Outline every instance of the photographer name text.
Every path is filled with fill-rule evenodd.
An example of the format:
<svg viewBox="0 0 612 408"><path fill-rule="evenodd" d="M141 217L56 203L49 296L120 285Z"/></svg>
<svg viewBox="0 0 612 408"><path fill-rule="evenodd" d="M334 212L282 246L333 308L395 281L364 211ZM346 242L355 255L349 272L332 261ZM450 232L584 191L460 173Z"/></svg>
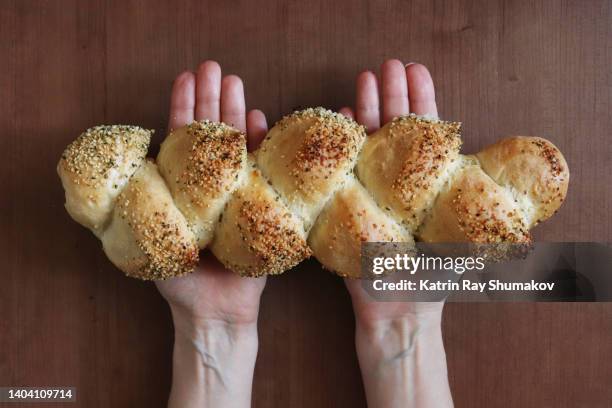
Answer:
<svg viewBox="0 0 612 408"><path fill-rule="evenodd" d="M526 282L503 282L499 280L491 280L484 282L479 282L471 281L466 279L459 282L449 280L445 282L425 279L417 281L402 280L397 282L387 282L380 279L372 281L372 288L377 291L465 291L484 292L485 290L492 291L552 291L555 285L555 282L540 282L533 280Z"/></svg>

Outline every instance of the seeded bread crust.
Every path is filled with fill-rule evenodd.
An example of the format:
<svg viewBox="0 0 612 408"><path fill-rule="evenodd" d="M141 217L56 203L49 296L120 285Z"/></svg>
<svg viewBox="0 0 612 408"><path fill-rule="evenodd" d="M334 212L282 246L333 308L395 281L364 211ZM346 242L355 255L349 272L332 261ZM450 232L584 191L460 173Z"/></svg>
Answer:
<svg viewBox="0 0 612 408"><path fill-rule="evenodd" d="M66 194L66 209L73 219L91 230L98 236L106 226L114 206L114 202L131 177L144 162L153 131L147 130L135 126L114 125L110 126L97 126L89 129L81 135L66 148L57 166L57 170Z"/></svg>
<svg viewBox="0 0 612 408"><path fill-rule="evenodd" d="M193 230L200 247L204 248L212 241L214 229L225 204L241 180L240 178L246 165L246 140L244 134L222 123L215 123L207 121L193 123L173 131L167 136L161 146L157 161L161 173L172 194L175 204L185 217Z"/></svg>
<svg viewBox="0 0 612 408"><path fill-rule="evenodd" d="M129 276L144 279L163 279L192 272L198 261L198 248L194 234L184 217L175 205L171 195L155 164L151 161L146 161L131 178L128 184L117 198L112 216L111 224L102 234L103 247L109 259Z"/></svg>
<svg viewBox="0 0 612 408"><path fill-rule="evenodd" d="M345 116L322 108L313 108L297 112L282 119L270 130L256 154L258 167L287 203L290 209L304 221L306 231L311 228L323 206L331 196L345 181L354 168L358 154L366 138L364 128Z"/></svg>
<svg viewBox="0 0 612 408"><path fill-rule="evenodd" d="M473 156L460 155L460 124L412 115L398 117L367 138L363 127L343 116L318 107L288 114L270 130L259 150L247 156L245 135L223 123L195 122L172 132L162 145L156 164L144 160L151 132L137 127L106 126L89 129L67 148L57 168L66 192L66 207L75 220L91 229L101 239L108 257L128 275L144 279L161 279L186 274L196 267L199 250L209 247L222 264L246 277L282 273L313 254L326 268L341 276L361 277L360 260L362 242L397 242L413 244L415 239L429 242L530 243L529 229L554 214L563 202L569 184L569 170L561 152L546 139L520 136L504 139Z"/></svg>
<svg viewBox="0 0 612 408"><path fill-rule="evenodd" d="M227 267L245 276L253 277L268 274L279 274L293 267L312 254L306 242L306 233L301 219L290 211L278 194L262 175L251 159L244 182L229 199L215 232L216 235L211 247L213 254Z"/></svg>

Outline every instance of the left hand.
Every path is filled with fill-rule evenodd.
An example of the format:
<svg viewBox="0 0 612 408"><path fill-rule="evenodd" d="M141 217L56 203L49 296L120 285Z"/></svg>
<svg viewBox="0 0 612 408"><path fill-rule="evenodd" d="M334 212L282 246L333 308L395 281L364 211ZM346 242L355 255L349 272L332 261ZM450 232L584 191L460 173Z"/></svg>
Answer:
<svg viewBox="0 0 612 408"><path fill-rule="evenodd" d="M196 270L189 275L156 282L157 287L171 308L175 330L173 361L173 382L168 406L184 408L207 406L232 407L250 407L252 381L258 346L257 331L257 321L260 298L266 282L266 278L244 278L226 268L207 251L202 257ZM196 120L222 121L246 133L250 151L257 147L267 132L266 120L262 112L255 110L246 115L243 85L239 77L231 75L222 78L220 65L213 61L206 61L199 66L197 74L187 71L176 77L172 91L169 130L184 126Z"/></svg>
<svg viewBox="0 0 612 408"><path fill-rule="evenodd" d="M196 325L214 323L222 323L232 325L256 325L260 297L266 282L265 278L244 278L227 269L208 252L203 254L200 264L194 272L188 275L157 282L157 287L170 306L175 319L180 318ZM213 61L205 61L199 67L196 74L190 71L183 72L175 80L172 91L169 124L169 131L199 120L221 121L247 133L249 150L255 150L267 132L266 118L261 111L253 110L246 115L243 84L240 78L234 75L222 77L220 65Z"/></svg>
<svg viewBox="0 0 612 408"><path fill-rule="evenodd" d="M371 300L359 280L345 279L346 284L351 296L356 319L356 348L369 407L421 407L425 406L452 407L453 403L448 381L445 354L441 331L441 319L444 302L388 302ZM420 115L437 116L433 81L427 69L421 64L404 64L397 60L388 60L382 66L382 111L379 107L379 99L376 75L368 71L361 73L357 80L356 112L349 108L341 108L341 113L354 118L371 133L397 116L413 113Z"/></svg>
<svg viewBox="0 0 612 408"><path fill-rule="evenodd" d="M382 107L379 98L378 81L375 74L369 71L361 72L356 81L356 108L354 112L351 108L343 108L339 111L347 116L355 118L357 122L365 126L368 133L374 132L397 116L406 115L412 113L437 117L438 113L435 98L434 84L431 76L426 67L420 64L409 64L405 66L401 61L393 59L385 61L381 68ZM408 319L416 322L425 319L439 322L443 304L442 302L429 303L421 302L382 302L372 301L363 288L359 280L351 279L344 279L351 296L357 321L364 328L373 326L379 323L390 322L400 319Z"/></svg>

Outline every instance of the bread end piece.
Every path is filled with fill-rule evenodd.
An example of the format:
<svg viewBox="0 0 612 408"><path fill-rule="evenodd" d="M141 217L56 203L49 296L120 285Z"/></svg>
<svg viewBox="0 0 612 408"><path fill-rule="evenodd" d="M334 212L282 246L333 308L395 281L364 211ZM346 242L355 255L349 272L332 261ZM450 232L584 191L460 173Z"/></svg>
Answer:
<svg viewBox="0 0 612 408"><path fill-rule="evenodd" d="M463 165L453 176L445 186L436 200L430 213L417 233L419 239L426 242L470 242L482 244L495 244L504 242L513 243L530 243L531 239L525 219L519 205L507 190L499 185L483 172L475 158L470 155L462 159Z"/></svg>
<svg viewBox="0 0 612 408"><path fill-rule="evenodd" d="M144 162L153 131L134 126L118 125L92 127L83 133L65 149L57 167L57 171L65 191L65 208L74 220L93 231L98 237L108 222L116 199L131 177Z"/></svg>
<svg viewBox="0 0 612 408"><path fill-rule="evenodd" d="M515 136L503 139L496 143L489 146L476 155L484 171L499 184L511 190L514 197L519 202L527 217L528 224L530 228L552 216L560 207L565 199L568 190L570 174L568 165L563 155L557 147L548 140L538 137Z"/></svg>

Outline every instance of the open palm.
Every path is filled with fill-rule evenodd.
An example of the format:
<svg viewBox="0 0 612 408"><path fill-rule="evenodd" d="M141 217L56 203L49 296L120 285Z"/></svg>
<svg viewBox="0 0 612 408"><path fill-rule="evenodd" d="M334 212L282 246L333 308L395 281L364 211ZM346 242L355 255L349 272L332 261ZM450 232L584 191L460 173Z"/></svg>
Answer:
<svg viewBox="0 0 612 408"><path fill-rule="evenodd" d="M347 116L355 118L359 123L365 126L368 133L372 133L390 121L395 117L412 113L437 117L437 110L433 80L426 67L420 64L409 64L405 66L400 60L386 60L381 67L381 79L382 107L380 102L378 82L376 75L369 71L362 72L358 77L356 83L356 101L355 110L348 108L343 108L339 111ZM360 280L346 279L346 285L350 293L357 318L366 323L382 320L390 320L413 315L417 317L441 312L443 303L381 302L373 301L363 288Z"/></svg>
<svg viewBox="0 0 612 408"><path fill-rule="evenodd" d="M208 252L202 254L200 263L193 274L157 282L158 289L170 305L173 313L178 313L197 321L218 321L236 324L253 324L257 318L260 297L265 284L265 278L243 278L227 269ZM222 76L220 65L213 61L206 61L200 65L196 73L188 71L181 74L176 78L172 91L169 124L169 131L193 122L201 120L221 121L247 133L249 150L255 150L267 132L266 116L260 111L254 110L246 114L244 91L241 79L234 75Z"/></svg>

